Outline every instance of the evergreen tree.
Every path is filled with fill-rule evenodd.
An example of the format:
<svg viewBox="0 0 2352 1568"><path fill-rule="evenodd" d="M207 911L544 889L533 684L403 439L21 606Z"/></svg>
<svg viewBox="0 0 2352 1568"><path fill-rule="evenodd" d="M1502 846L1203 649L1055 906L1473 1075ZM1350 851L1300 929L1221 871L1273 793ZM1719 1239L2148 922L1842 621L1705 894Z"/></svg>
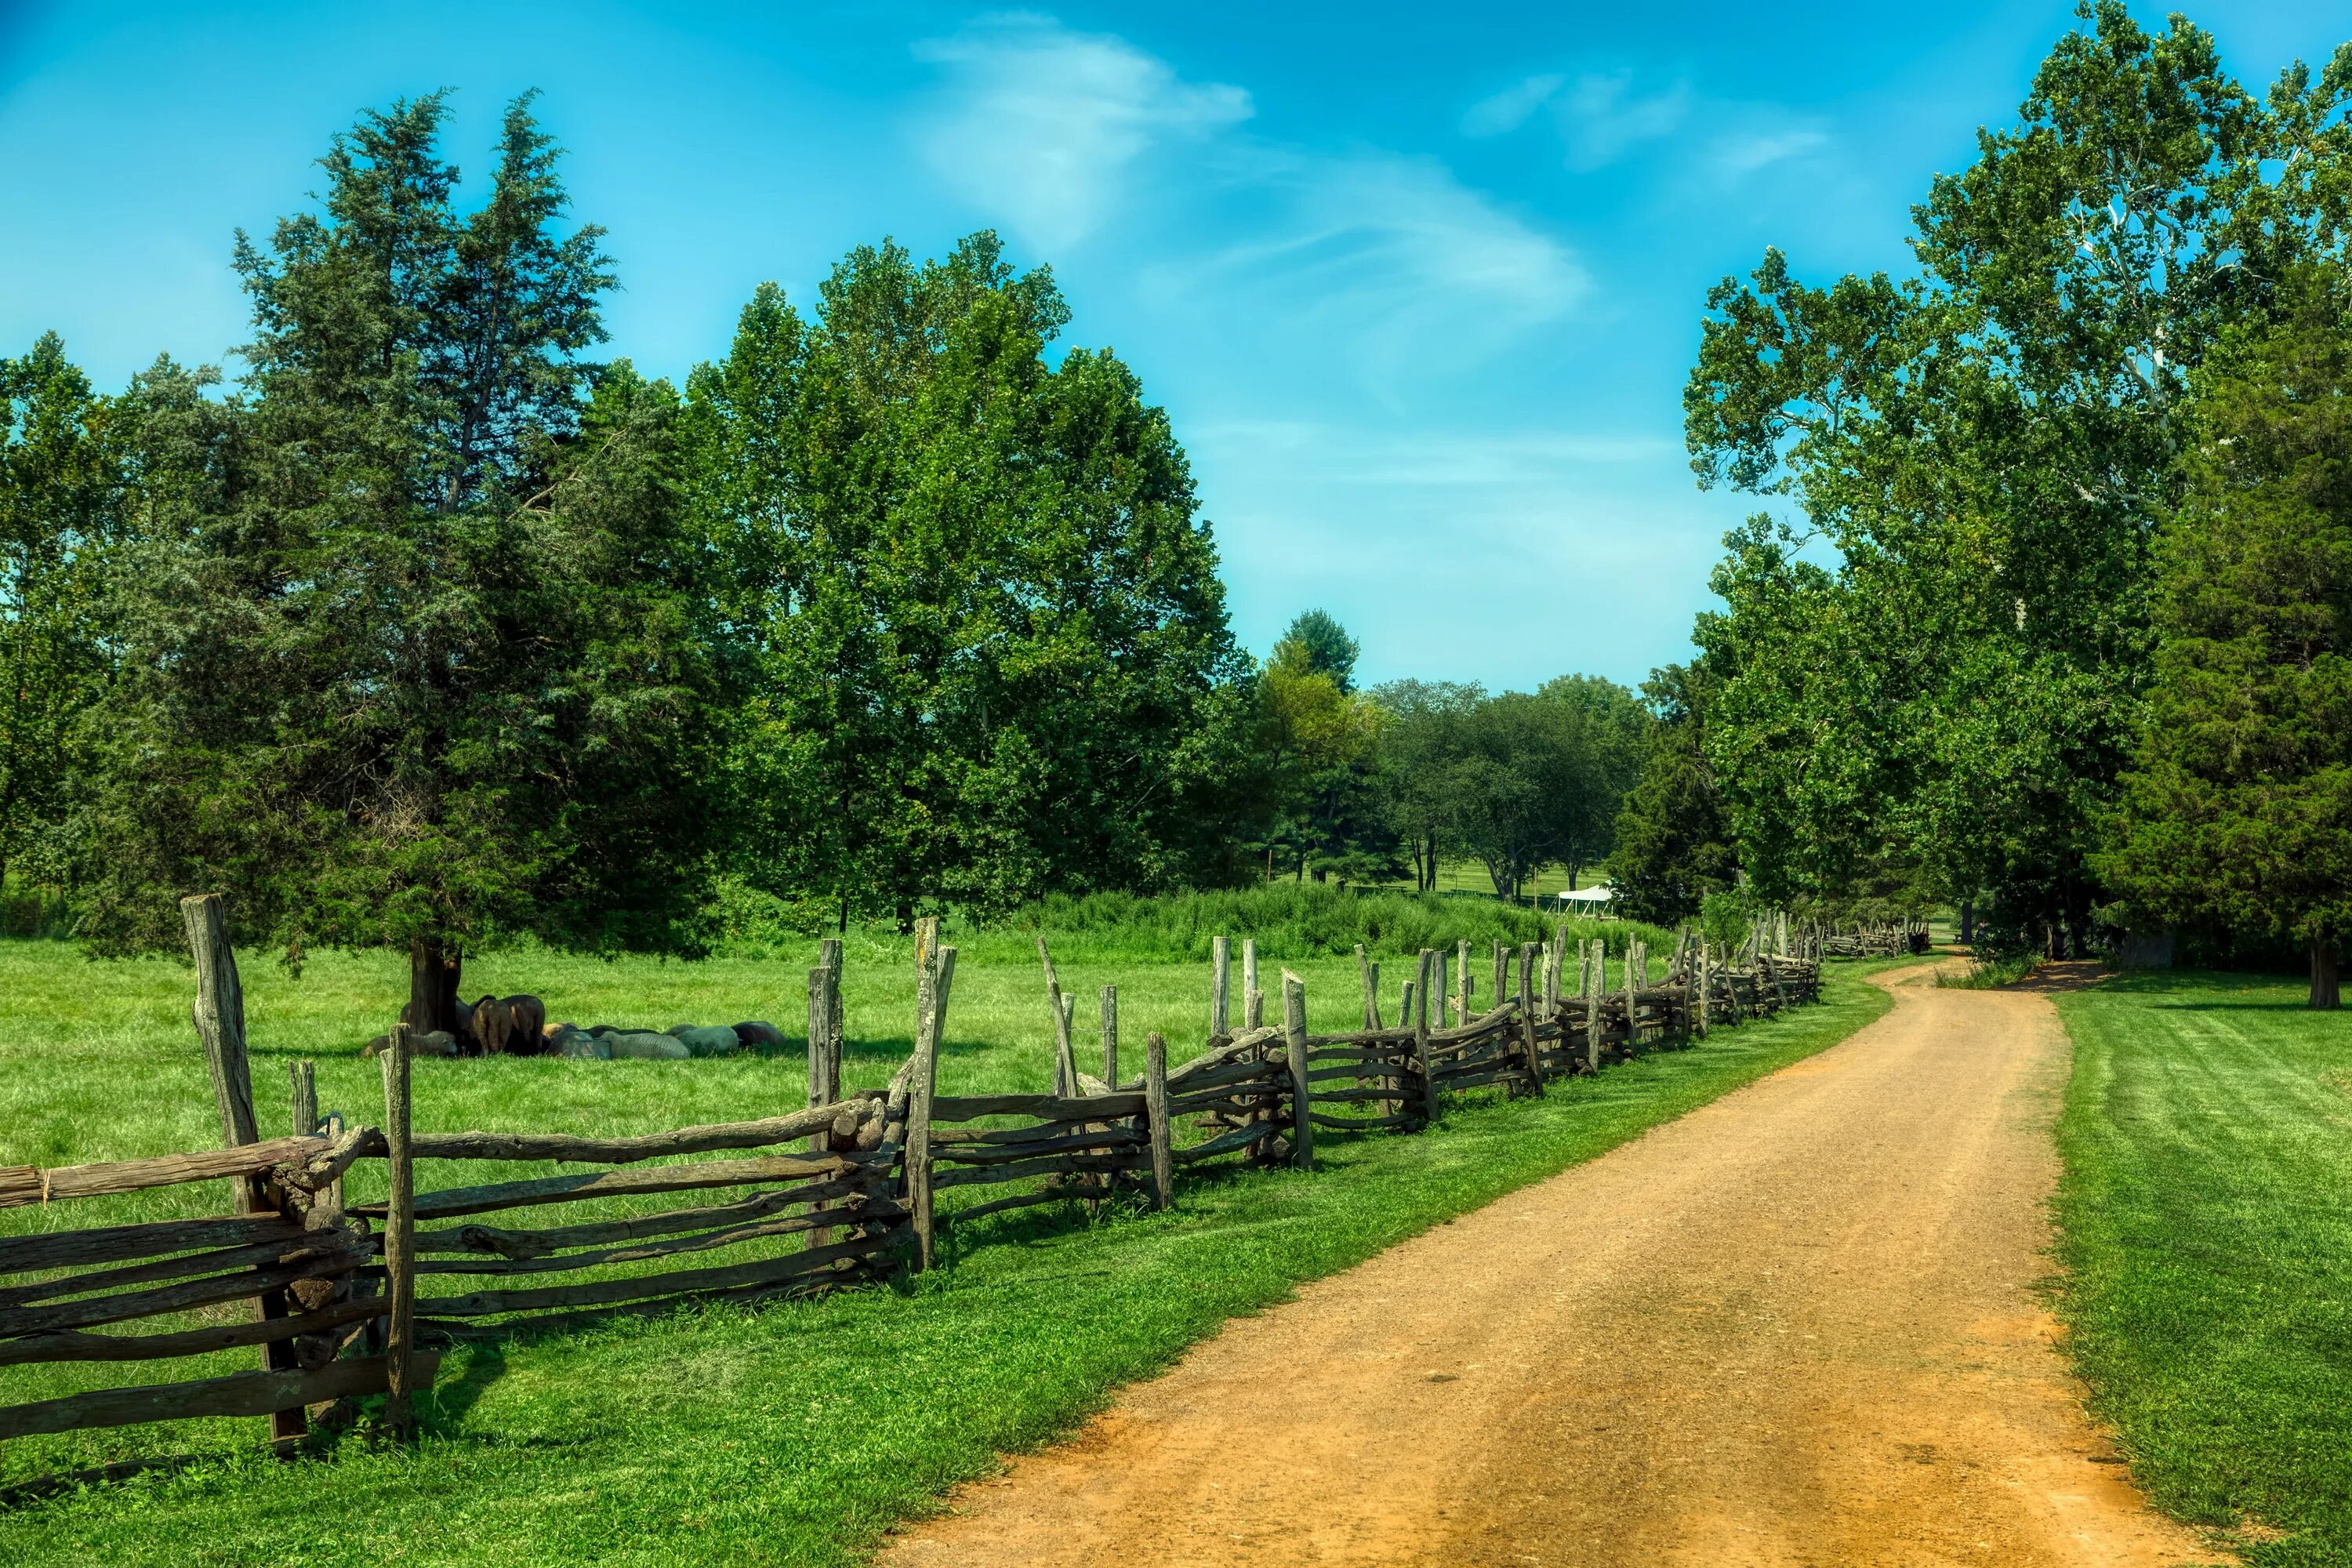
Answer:
<svg viewBox="0 0 2352 1568"><path fill-rule="evenodd" d="M154 474L138 570L120 601L124 666L93 730L105 763L91 808L96 879L86 921L102 948L168 945L177 940L173 895L218 887L235 899L239 929L287 946L392 944L411 952L411 1023L448 1027L465 947L522 932L574 948L693 950L719 826L710 795L723 671L697 583L701 553L677 500L675 397L666 386L583 357L604 338L597 300L614 283L593 227L557 232L566 205L554 148L520 100L507 111L486 202L465 215L452 205L458 175L436 149L446 104L437 94L365 115L325 156L323 209L282 220L265 248L238 237L237 266L255 311L242 397L222 409L194 406L187 378L160 377L143 442Z"/></svg>
<svg viewBox="0 0 2352 1568"><path fill-rule="evenodd" d="M1354 672L1360 650L1358 641L1328 613L1318 608L1303 612L1293 620L1280 641L1299 647L1307 668L1328 678L1343 696L1355 691Z"/></svg>
<svg viewBox="0 0 2352 1568"><path fill-rule="evenodd" d="M1698 915L1706 896L1737 884L1738 857L1705 750L1705 668L1674 665L1655 671L1642 689L1654 721L1641 775L1620 812L1610 864L1616 908L1637 919L1667 925Z"/></svg>
<svg viewBox="0 0 2352 1568"><path fill-rule="evenodd" d="M77 752L75 721L104 690L110 657L103 611L106 574L121 523L120 464L109 438L111 410L66 357L60 339L45 333L22 358L0 359L0 890L12 871L54 883L66 875L65 826Z"/></svg>
<svg viewBox="0 0 2352 1568"><path fill-rule="evenodd" d="M2305 280L2299 307L2281 326L2246 332L2217 352L2200 374L2187 501L2160 538L2159 647L2144 723L2101 868L2134 902L2164 919L2302 943L2309 954L2311 1006L2338 1006L2338 946L2352 928L2352 326L2340 278L2332 289Z"/></svg>

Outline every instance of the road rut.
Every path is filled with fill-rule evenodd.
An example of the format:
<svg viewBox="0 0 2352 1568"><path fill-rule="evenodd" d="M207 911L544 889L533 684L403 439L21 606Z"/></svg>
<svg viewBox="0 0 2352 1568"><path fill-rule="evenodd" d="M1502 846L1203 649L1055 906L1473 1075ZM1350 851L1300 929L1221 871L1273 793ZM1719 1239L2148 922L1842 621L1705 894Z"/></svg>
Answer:
<svg viewBox="0 0 2352 1568"><path fill-rule="evenodd" d="M1160 1378L1130 1389L1075 1440L955 1495L946 1514L895 1540L879 1560L889 1567L1063 1563L1706 1565L1714 1568L1979 1563L2136 1568L2228 1560L2146 1507L2111 1448L2088 1425L2033 1286L2048 1270L2046 1202L2059 1173L2051 1133L2069 1049L2046 996L1937 988L1925 968L1883 974L1895 1007L1848 1040L1582 1165L1409 1241L1259 1317L1235 1321Z"/></svg>

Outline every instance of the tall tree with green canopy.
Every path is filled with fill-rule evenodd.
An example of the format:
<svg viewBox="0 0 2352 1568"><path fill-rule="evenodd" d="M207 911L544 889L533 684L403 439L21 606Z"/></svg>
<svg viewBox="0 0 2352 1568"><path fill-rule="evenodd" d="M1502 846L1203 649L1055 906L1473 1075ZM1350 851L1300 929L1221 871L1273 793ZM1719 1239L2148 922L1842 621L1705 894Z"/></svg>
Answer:
<svg viewBox="0 0 2352 1568"><path fill-rule="evenodd" d="M171 944L174 893L216 888L231 895L239 931L285 945L394 945L411 952L411 1024L448 1027L465 948L526 932L566 947L693 951L716 848L717 710L725 670L698 584L702 552L677 497L674 396L666 386L583 357L604 338L598 300L614 283L595 227L559 230L567 204L553 145L521 99L507 110L484 203L457 210L457 171L436 150L446 102L438 93L366 114L327 153L321 208L282 220L264 247L239 237L236 262L255 312L242 394L213 428L181 390L159 400L152 438L174 480L151 495L139 567L119 602L123 668L93 728L104 763L94 802L89 931L105 950Z"/></svg>
<svg viewBox="0 0 2352 1568"><path fill-rule="evenodd" d="M1666 925L1698 915L1706 894L1731 889L1738 879L1737 852L1706 751L1706 714L1710 679L1704 665L1669 665L1654 672L1642 689L1652 718L1641 776L1619 812L1610 864L1615 907L1637 919Z"/></svg>
<svg viewBox="0 0 2352 1568"><path fill-rule="evenodd" d="M1329 616L1317 610L1301 616L1277 642L1255 682L1260 707L1261 771L1272 812L1264 835L1252 847L1264 858L1269 880L1279 862L1302 879L1310 870L1319 881L1333 874L1360 880L1379 880L1400 871L1396 839L1381 795L1380 738L1386 716L1380 705L1352 690L1355 642Z"/></svg>
<svg viewBox="0 0 2352 1568"><path fill-rule="evenodd" d="M1718 582L1727 610L1701 623L1698 641L1725 682L1708 742L1747 864L1765 897L1843 893L1857 877L1903 866L1953 895L1993 889L2000 923L2080 945L2098 890L2087 867L2098 806L2111 795L2150 664L2151 531L2174 496L2185 377L2228 323L2263 313L2284 268L2343 249L2350 53L2315 78L2296 66L2261 100L2224 74L2209 36L2180 18L2150 35L2112 0L2098 0L2042 64L2015 129L1980 132L1974 163L1937 181L1916 213L1917 279L1848 278L1825 289L1804 286L1772 250L1747 284L1717 289L1685 402L1689 441L1700 479L1787 499L1837 553L1826 569L1801 557L1802 537L1767 522L1735 533Z"/></svg>
<svg viewBox="0 0 2352 1568"><path fill-rule="evenodd" d="M1198 518L1188 467L1162 411L1146 405L1135 374L1109 353L1075 349L1050 365L1045 353L1069 316L1047 270L1015 273L992 233L921 265L895 244L854 250L822 285L813 318L764 285L742 313L730 355L690 379L688 419L697 506L736 568L728 615L756 640L760 669L740 785L753 827L746 870L773 892L835 900L842 916L884 912L908 922L926 899L1000 910L1047 890L1159 887L1229 878L1250 748L1244 659L1230 640L1211 529Z"/></svg>
<svg viewBox="0 0 2352 1568"><path fill-rule="evenodd" d="M1452 768L1462 751L1461 732L1465 716L1486 700L1486 692L1478 684L1402 679L1381 684L1370 694L1385 717L1380 731L1380 776L1390 829L1409 849L1418 891L1435 888L1441 851L1453 847L1447 834L1453 812Z"/></svg>
<svg viewBox="0 0 2352 1568"><path fill-rule="evenodd" d="M2307 280L2298 310L2281 324L2230 339L2199 370L2187 501L2162 531L2155 681L2100 869L2130 902L2165 921L2302 943L2309 954L2311 1007L2338 1007L2337 952L2352 924L2352 288L2339 276Z"/></svg>
<svg viewBox="0 0 2352 1568"><path fill-rule="evenodd" d="M1294 618L1279 641L1298 647L1308 668L1329 679L1342 695L1351 694L1355 689L1354 672L1360 650L1359 643L1336 618L1319 607L1304 612Z"/></svg>
<svg viewBox="0 0 2352 1568"><path fill-rule="evenodd" d="M104 690L110 661L104 614L105 575L121 528L121 467L110 437L113 411L67 358L61 339L49 332L19 358L0 358L0 889L12 870L53 881L63 879L67 859L64 833L77 752L76 721Z"/></svg>

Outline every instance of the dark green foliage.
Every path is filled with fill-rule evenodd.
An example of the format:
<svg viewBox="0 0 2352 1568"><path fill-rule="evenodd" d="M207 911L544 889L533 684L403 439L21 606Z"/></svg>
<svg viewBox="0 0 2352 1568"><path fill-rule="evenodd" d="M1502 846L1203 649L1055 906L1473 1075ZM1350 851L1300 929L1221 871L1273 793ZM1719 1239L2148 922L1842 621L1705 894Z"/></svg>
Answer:
<svg viewBox="0 0 2352 1568"><path fill-rule="evenodd" d="M2135 703L2150 670L2151 531L2177 489L2186 376L2228 322L2267 310L2269 286L2294 258L2339 247L2352 53L2315 79L2297 67L2261 102L2221 72L2210 36L2177 17L2162 34L2144 33L2116 0L2099 0L2043 62L2015 128L1981 133L1974 163L1936 183L1916 214L1919 279L1848 278L1823 290L1804 287L1772 251L1748 282L1717 289L1685 401L1689 441L1701 479L1789 497L1838 553L1832 569L1799 560L1793 537L1764 521L1735 534L1715 584L1727 609L1702 620L1697 639L1723 684L1707 742L1747 868L1767 898L1849 898L1867 880L1914 878L1955 898L1991 890L1999 923L2085 941L2097 889L2085 864L2132 737Z"/></svg>
<svg viewBox="0 0 2352 1568"><path fill-rule="evenodd" d="M1303 612L1293 620L1281 640L1297 644L1303 649L1307 668L1328 678L1344 696L1355 690L1353 676L1360 647L1335 617L1318 608Z"/></svg>
<svg viewBox="0 0 2352 1568"><path fill-rule="evenodd" d="M1278 871L1356 881L1383 881L1402 871L1399 835L1386 805L1381 747L1384 716L1377 703L1353 691L1351 676L1358 647L1336 620L1318 609L1299 616L1276 646L1255 681L1256 777L1268 815L1261 836L1250 847L1270 881Z"/></svg>
<svg viewBox="0 0 2352 1568"><path fill-rule="evenodd" d="M68 794L79 754L74 731L76 719L106 688L110 646L103 606L110 564L122 527L120 458L109 438L115 411L92 394L86 377L67 360L60 339L47 333L20 359L0 358L0 894L16 879L58 884L66 874Z"/></svg>
<svg viewBox="0 0 2352 1568"><path fill-rule="evenodd" d="M1108 353L1075 350L1049 367L1045 350L1068 315L1045 270L1016 275L985 233L919 267L897 246L857 249L835 269L805 321L769 285L745 308L729 359L696 374L689 389L697 506L734 571L729 613L758 643L758 681L740 778L751 831L742 873L770 889L832 899L846 919L879 910L906 921L928 899L999 909L1054 889L1159 886L1231 876L1229 838L1248 748L1244 662L1230 641L1210 528L1198 521L1185 458L1130 371Z"/></svg>
<svg viewBox="0 0 2352 1568"><path fill-rule="evenodd" d="M675 397L667 386L580 357L602 338L596 299L612 284L593 228L555 234L565 203L551 146L520 101L508 111L486 204L464 216L450 205L457 174L436 151L444 104L437 95L366 115L328 154L322 210L282 221L265 250L240 238L237 262L256 313L243 397L223 405L200 396L201 379L161 366L141 392L143 545L113 610L123 650L120 679L89 731L102 761L89 808L86 928L104 949L176 944L178 893L227 892L238 933L286 945L417 943L440 953L522 932L596 950L690 947L710 877L719 668L698 588L699 550L677 500Z"/></svg>
<svg viewBox="0 0 2352 1568"><path fill-rule="evenodd" d="M1738 857L1705 746L1708 679L1703 666L1659 668L1643 689L1653 720L1639 781L1627 796L1618 817L1610 865L1615 908L1637 919L1670 925L1697 914L1706 895L1729 889L1737 882Z"/></svg>
<svg viewBox="0 0 2352 1568"><path fill-rule="evenodd" d="M2158 624L2161 636L2140 743L2114 817L2114 847L2098 863L2107 879L2157 921L2294 941L2310 952L2312 1006L2337 1005L2336 948L2352 927L2352 336L2339 295L2314 279L2294 314L2276 327L2227 342L2200 370L2189 498L2163 531Z"/></svg>

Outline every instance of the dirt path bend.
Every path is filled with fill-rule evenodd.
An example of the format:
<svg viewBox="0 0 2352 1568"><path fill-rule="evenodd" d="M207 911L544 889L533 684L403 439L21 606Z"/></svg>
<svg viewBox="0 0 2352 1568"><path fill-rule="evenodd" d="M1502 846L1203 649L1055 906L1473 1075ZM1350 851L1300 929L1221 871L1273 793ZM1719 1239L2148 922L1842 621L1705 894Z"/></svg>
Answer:
<svg viewBox="0 0 2352 1568"><path fill-rule="evenodd" d="M2050 1133L2068 1050L2043 995L1937 989L1923 969L1885 975L1896 1007L1847 1041L1591 1162L1406 1243L1262 1316L1235 1322L1163 1377L1131 1390L1077 1439L957 1495L949 1514L891 1543L888 1568L939 1564L1634 1564L1648 1565L2173 1564L2220 1560L2147 1507L2084 1416L2032 1286L2047 1269L2045 1202L2059 1171Z"/></svg>

